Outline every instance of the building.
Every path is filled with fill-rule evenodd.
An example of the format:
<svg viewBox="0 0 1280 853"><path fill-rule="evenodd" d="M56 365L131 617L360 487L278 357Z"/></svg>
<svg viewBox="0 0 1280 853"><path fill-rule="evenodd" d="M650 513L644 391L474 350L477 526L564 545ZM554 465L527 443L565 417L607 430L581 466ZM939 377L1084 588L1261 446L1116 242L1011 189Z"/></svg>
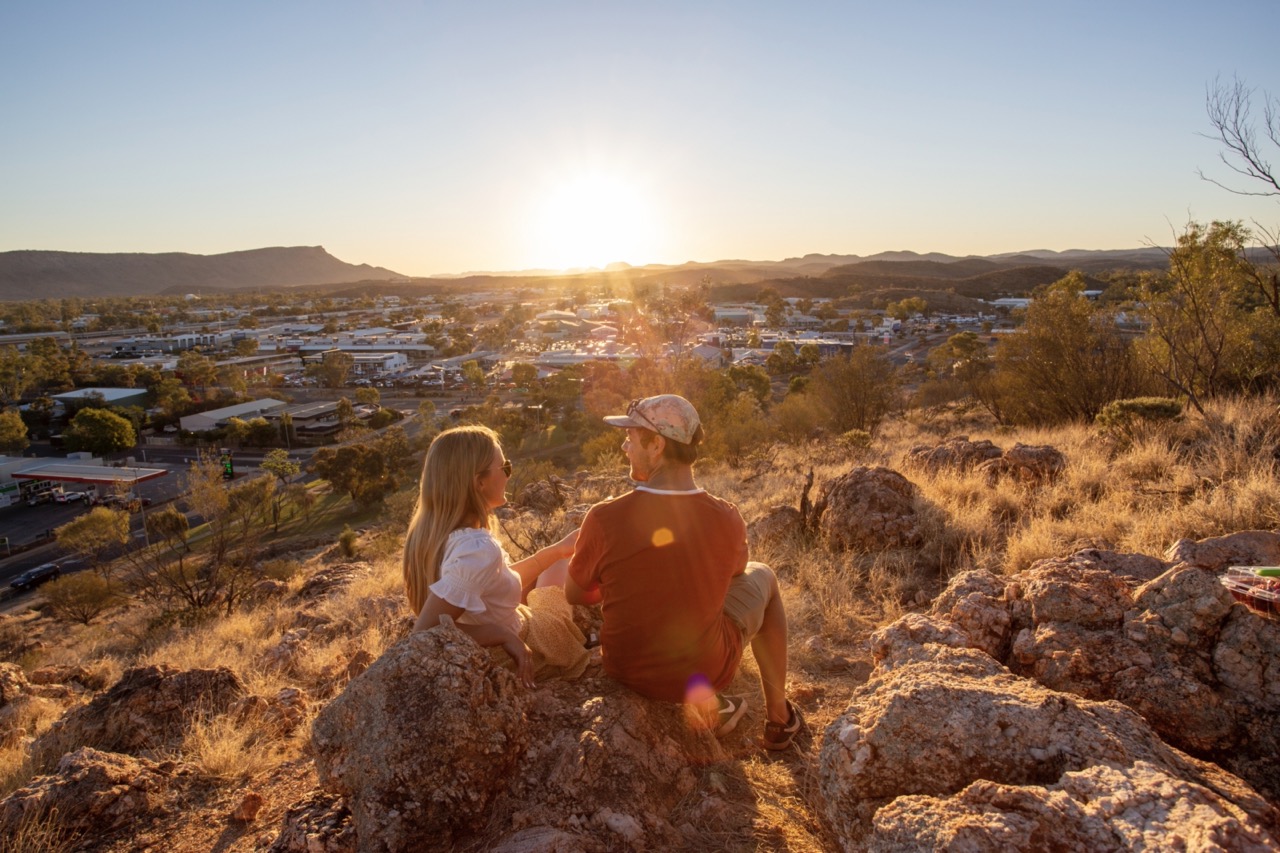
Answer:
<svg viewBox="0 0 1280 853"><path fill-rule="evenodd" d="M180 426L182 430L190 432L206 432L224 427L230 418L248 419L265 416L284 409L288 406L286 402L269 398L257 400L186 416L180 418Z"/></svg>

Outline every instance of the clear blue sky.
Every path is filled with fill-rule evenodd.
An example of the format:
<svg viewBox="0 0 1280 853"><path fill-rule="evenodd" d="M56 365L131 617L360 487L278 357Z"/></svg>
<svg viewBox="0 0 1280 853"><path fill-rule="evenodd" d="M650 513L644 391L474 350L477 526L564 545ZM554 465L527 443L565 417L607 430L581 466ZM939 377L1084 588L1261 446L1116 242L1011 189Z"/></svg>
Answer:
<svg viewBox="0 0 1280 853"><path fill-rule="evenodd" d="M359 2L7 1L0 6L0 249L216 253L269 246L322 245L343 261L381 265L411 275L585 264L776 259L813 252L866 254L899 249L967 254L1165 244L1187 219L1232 218L1280 224L1280 202L1235 197L1197 178L1197 167L1226 179L1205 121L1205 85L1234 75L1280 96L1279 11L1274 1L1166 2L649 2L435 3L389 0Z"/></svg>

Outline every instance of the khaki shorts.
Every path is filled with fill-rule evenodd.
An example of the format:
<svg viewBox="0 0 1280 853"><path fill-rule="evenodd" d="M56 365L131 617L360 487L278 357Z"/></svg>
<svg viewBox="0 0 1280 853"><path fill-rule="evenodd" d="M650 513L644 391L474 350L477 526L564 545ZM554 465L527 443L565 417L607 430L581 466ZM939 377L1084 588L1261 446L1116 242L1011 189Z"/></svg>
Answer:
<svg viewBox="0 0 1280 853"><path fill-rule="evenodd" d="M742 631L744 640L748 641L758 633L762 625L765 611L771 597L774 583L774 574L767 565L757 562L748 562L743 573L732 578L727 592L723 611Z"/></svg>

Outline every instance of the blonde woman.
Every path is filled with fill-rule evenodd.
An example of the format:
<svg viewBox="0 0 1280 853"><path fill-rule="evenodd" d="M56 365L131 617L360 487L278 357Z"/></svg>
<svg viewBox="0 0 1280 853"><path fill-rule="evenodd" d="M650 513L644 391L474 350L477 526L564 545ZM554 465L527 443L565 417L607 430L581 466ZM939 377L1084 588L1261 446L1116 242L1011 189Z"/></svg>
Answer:
<svg viewBox="0 0 1280 853"><path fill-rule="evenodd" d="M482 646L503 648L514 661L518 678L526 687L533 687L535 671L554 668L573 677L580 673L588 656L561 587L549 594L536 596L533 609L527 605L531 591L554 574L562 587L565 563L573 552L578 530L514 565L493 534L494 510L506 503L505 490L512 471L495 432L484 426L462 426L440 433L429 447L421 476L419 500L408 530L403 561L404 582L410 605L419 614L413 630L424 630L437 626L444 615L452 618L456 626Z"/></svg>

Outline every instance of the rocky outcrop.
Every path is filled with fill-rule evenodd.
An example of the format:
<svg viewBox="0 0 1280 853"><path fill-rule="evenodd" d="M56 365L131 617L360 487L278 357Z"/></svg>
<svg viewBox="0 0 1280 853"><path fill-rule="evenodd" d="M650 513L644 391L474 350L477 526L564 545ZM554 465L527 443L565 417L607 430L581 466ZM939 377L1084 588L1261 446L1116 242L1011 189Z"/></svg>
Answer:
<svg viewBox="0 0 1280 853"><path fill-rule="evenodd" d="M848 711L825 729L820 754L820 780L828 822L845 848L879 850L1137 849L1177 838L1213 840L1225 849L1261 849L1280 842L1280 816L1260 795L1231 775L1167 746L1137 714L1117 703L1097 702L1049 689L1013 674L982 651L914 641L927 632L918 623L915 632L896 631L896 639L880 638L881 659L870 681L855 692Z"/></svg>
<svg viewBox="0 0 1280 853"><path fill-rule="evenodd" d="M467 845L486 850L565 850L678 849L689 847L681 823L672 814L698 786L700 765L723 759L725 746L704 731L692 731L678 704L647 701L599 674L598 666L580 680L545 682L532 692L516 686L513 677L470 639L450 626L413 634L388 650L319 715L313 727L313 744L324 793L286 820L275 850L341 850L347 819L361 850L415 850L420 839L430 836L436 846Z"/></svg>
<svg viewBox="0 0 1280 853"><path fill-rule="evenodd" d="M558 477L550 476L526 484L516 495L512 503L515 507L532 510L545 514L549 514L569 503L576 494L577 488Z"/></svg>
<svg viewBox="0 0 1280 853"><path fill-rule="evenodd" d="M193 772L188 766L172 762L155 762L142 758L83 748L66 755L58 762L55 774L38 777L0 802L0 838L14 838L23 826L39 821L55 819L60 832L73 837L92 832L97 837L127 828L135 828L139 822L168 808L173 794Z"/></svg>
<svg viewBox="0 0 1280 853"><path fill-rule="evenodd" d="M83 746L112 752L139 753L176 747L185 735L191 721L199 715L211 716L224 713L247 692L239 678L228 668L180 670L164 665L135 668L127 671L113 687L86 704L73 709L36 740L32 751L43 763Z"/></svg>
<svg viewBox="0 0 1280 853"><path fill-rule="evenodd" d="M977 467L987 461L1001 457L1003 450L988 440L970 441L966 435L951 438L936 446L919 445L910 449L907 454L907 463L932 473L949 470L963 472Z"/></svg>
<svg viewBox="0 0 1280 853"><path fill-rule="evenodd" d="M855 467L847 473L825 483L813 509L812 521L829 546L835 549L879 550L917 544L922 536L914 503L918 489L899 473L884 467Z"/></svg>
<svg viewBox="0 0 1280 853"><path fill-rule="evenodd" d="M1186 563L1176 565L1154 578L1143 580L1163 564L1154 558L1089 550L1064 558L1043 560L1009 579L975 571L959 575L936 600L929 618L903 618L876 636L872 653L881 660L898 639L980 649L1018 673L1049 688L1097 701L1118 700L1138 712L1168 743L1238 774L1269 797L1280 799L1280 735L1273 722L1280 711L1280 623L1262 618L1234 602L1213 571ZM1243 541L1269 548L1269 538L1250 535L1229 541L1232 560L1256 560L1269 552L1248 552ZM1212 542L1201 553L1221 552L1222 542Z"/></svg>
<svg viewBox="0 0 1280 853"><path fill-rule="evenodd" d="M295 602L312 601L331 596L348 586L356 580L369 575L372 569L367 562L356 562L354 563L341 563L325 567L307 579L291 600Z"/></svg>

